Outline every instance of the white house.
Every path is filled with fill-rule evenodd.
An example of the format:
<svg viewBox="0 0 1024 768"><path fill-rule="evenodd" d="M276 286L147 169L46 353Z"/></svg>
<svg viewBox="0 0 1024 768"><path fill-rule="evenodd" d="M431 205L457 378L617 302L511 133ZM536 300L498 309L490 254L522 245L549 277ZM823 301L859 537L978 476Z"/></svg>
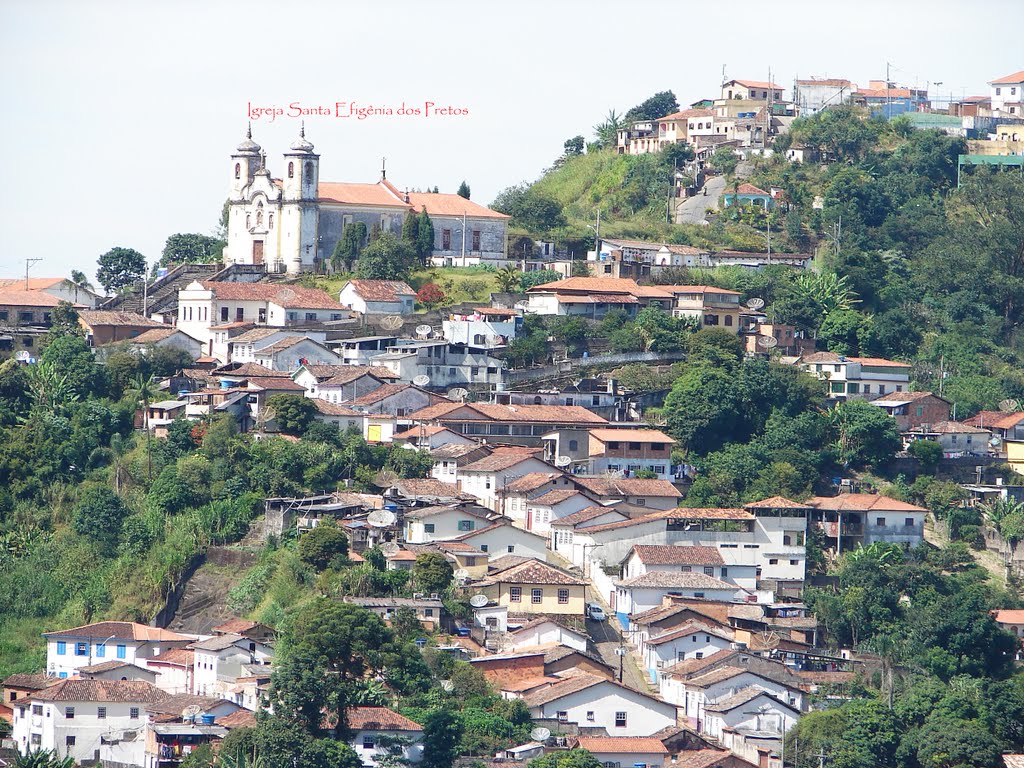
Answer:
<svg viewBox="0 0 1024 768"><path fill-rule="evenodd" d="M147 661L172 648L182 648L195 641L195 637L183 635L159 628L130 622L112 622L101 622L70 629L44 633L47 643L47 660L46 671L49 676L63 678L71 677L81 668L110 660L122 661L147 668Z"/></svg>
<svg viewBox="0 0 1024 768"><path fill-rule="evenodd" d="M659 430L647 429L590 429L588 474L597 475L613 472L629 477L639 472L653 472L658 479L672 480L671 450L676 441Z"/></svg>
<svg viewBox="0 0 1024 768"><path fill-rule="evenodd" d="M17 700L13 707L13 738L21 754L44 750L55 752L60 757L71 756L78 765L86 761L106 760L128 765L144 766L145 741L143 734L148 718L145 706L166 694L145 681L124 681L69 679ZM115 742L105 740L111 733L132 734L131 739L124 736Z"/></svg>
<svg viewBox="0 0 1024 768"><path fill-rule="evenodd" d="M643 766L647 768L660 768L665 765L668 757L668 750L662 741L657 738L623 737L590 737L577 738L577 747L589 751L603 766Z"/></svg>
<svg viewBox="0 0 1024 768"><path fill-rule="evenodd" d="M680 714L694 721L701 720L706 707L750 688L756 688L770 693L778 699L799 710L803 708L804 693L796 686L781 681L781 676L745 669L730 662L727 666L718 666L691 676L679 673L675 667L664 668L659 676L659 690L664 701L680 706ZM689 662L684 662L676 667L684 666ZM743 658L742 653L734 662Z"/></svg>
<svg viewBox="0 0 1024 768"><path fill-rule="evenodd" d="M409 428L394 435L394 441L419 450L432 451L445 445L477 446L476 442L455 432L449 428L438 425L426 425L420 424Z"/></svg>
<svg viewBox="0 0 1024 768"><path fill-rule="evenodd" d="M226 331L214 330L213 356L226 359L231 363L257 363L257 354L264 349L290 339L308 339L323 344L327 333L308 330L293 330L261 326L241 330L243 331L232 336L230 329ZM272 366L260 363L269 369L273 370Z"/></svg>
<svg viewBox="0 0 1024 768"><path fill-rule="evenodd" d="M505 362L489 353L486 348L454 343L443 340L400 341L385 352L371 357L370 364L389 368L402 382L413 382L418 376L427 376L431 387L443 388L479 385L496 386L504 383Z"/></svg>
<svg viewBox="0 0 1024 768"><path fill-rule="evenodd" d="M994 80L989 83L992 108L993 112L1000 117L1013 117L1020 118L1024 113L1024 70Z"/></svg>
<svg viewBox="0 0 1024 768"><path fill-rule="evenodd" d="M406 316L413 314L416 293L405 281L385 280L355 279L347 282L339 292L339 303L361 314L392 315Z"/></svg>
<svg viewBox="0 0 1024 768"><path fill-rule="evenodd" d="M675 706L619 683L589 674L578 674L531 692L523 697L533 719L551 719L585 728L604 728L608 734L619 737L647 737L662 729L676 724L676 710Z"/></svg>
<svg viewBox="0 0 1024 768"><path fill-rule="evenodd" d="M214 636L205 640L194 642L190 647L194 652L193 685L193 693L197 695L225 697L228 688L234 685L238 678L250 674L246 667L270 664L273 657L273 650L268 644L237 634L226 634Z"/></svg>
<svg viewBox="0 0 1024 768"><path fill-rule="evenodd" d="M441 540L450 540L467 533L490 526L493 516L489 511L476 506L461 504L413 508L405 512L405 541L410 544L423 544Z"/></svg>
<svg viewBox="0 0 1024 768"><path fill-rule="evenodd" d="M178 349L184 351L194 359L202 355L203 345L201 341L174 327L165 327L161 328L152 328L125 342L133 348L145 351L151 346L160 349Z"/></svg>
<svg viewBox="0 0 1024 768"><path fill-rule="evenodd" d="M581 651L586 651L588 647L588 637L585 633L574 630L549 617L541 617L530 621L509 635L509 649L513 651L528 647L552 645L563 645Z"/></svg>
<svg viewBox="0 0 1024 768"><path fill-rule="evenodd" d="M333 365L327 366L309 364L301 366L293 375L292 379L306 390L306 396L337 404L348 403L377 389L391 379L382 375L381 369L364 366Z"/></svg>
<svg viewBox="0 0 1024 768"><path fill-rule="evenodd" d="M702 572L706 575L716 577L726 582L748 590L756 589L757 575L757 568L755 564L741 565L727 565L718 547L681 544L677 545L636 545L621 563L621 575L626 579L652 572Z"/></svg>
<svg viewBox="0 0 1024 768"><path fill-rule="evenodd" d="M468 314L452 314L442 321L442 330L444 338L451 342L485 348L504 347L515 338L517 328L521 321L521 315L518 310L487 307L478 307Z"/></svg>
<svg viewBox="0 0 1024 768"><path fill-rule="evenodd" d="M335 365L340 363L340 358L320 342L300 335L282 339L259 349L253 355L253 362L276 371L295 371L306 364L321 365Z"/></svg>
<svg viewBox="0 0 1024 768"><path fill-rule="evenodd" d="M398 344L399 336L393 335L389 336L370 336L332 341L331 345L342 358L343 364L368 366L371 357L384 352L390 347Z"/></svg>
<svg viewBox="0 0 1024 768"><path fill-rule="evenodd" d="M691 621L682 626L647 639L643 644L643 661L652 683L658 683L658 671L689 658L702 659L718 651L730 648L733 642L732 634L722 629Z"/></svg>
<svg viewBox="0 0 1024 768"><path fill-rule="evenodd" d="M616 595L613 607L624 629L629 629L629 614L639 613L661 605L665 596L672 595L722 601L729 601L745 598L746 593L734 585L705 574L696 572L649 572L645 574L616 582Z"/></svg>
<svg viewBox="0 0 1024 768"><path fill-rule="evenodd" d="M909 390L910 373L911 365L879 358L848 357L829 352L815 352L798 358L796 365L827 383L828 397L835 399L868 399L894 392L901 392Z"/></svg>
<svg viewBox="0 0 1024 768"><path fill-rule="evenodd" d="M547 559L547 542L546 538L514 526L511 520L504 518L499 518L492 521L490 525L458 536L455 540L469 544L488 554L491 560L510 554L530 558L535 558L543 561Z"/></svg>
<svg viewBox="0 0 1024 768"><path fill-rule="evenodd" d="M324 291L293 285L284 285L273 283L244 283L238 282L194 281L178 292L177 327L207 345L207 354L213 354L213 328L236 323L252 323L274 327L288 327L312 324L316 325L343 319L347 314L345 308Z"/></svg>
<svg viewBox="0 0 1024 768"><path fill-rule="evenodd" d="M795 706L758 687L754 686L706 705L700 727L701 732L718 740L733 751L740 750L738 754L746 759L757 759L757 751L753 744L747 745L747 739L756 734L758 742L763 744L766 736L771 738L771 747L780 747L785 733L795 725L800 716L800 710Z"/></svg>
<svg viewBox="0 0 1024 768"><path fill-rule="evenodd" d="M194 651L184 648L173 648L148 661L148 667L157 673L157 678L154 684L163 691L170 694L191 694L193 690Z"/></svg>
<svg viewBox="0 0 1024 768"><path fill-rule="evenodd" d="M530 473L553 471L554 467L541 460L534 453L514 448L497 448L489 456L459 468L459 486L465 492L475 496L484 506L497 511L500 507L499 501L506 485L518 478Z"/></svg>
<svg viewBox="0 0 1024 768"><path fill-rule="evenodd" d="M376 767L381 756L396 756L410 764L422 761L423 749L422 741L423 729L421 725L385 707L379 706L360 706L351 708L347 711L348 723L353 735L349 742L367 768Z"/></svg>
<svg viewBox="0 0 1024 768"><path fill-rule="evenodd" d="M535 498L527 501L526 529L545 537L550 534L551 522L594 505L595 501L578 490L572 489L555 489Z"/></svg>

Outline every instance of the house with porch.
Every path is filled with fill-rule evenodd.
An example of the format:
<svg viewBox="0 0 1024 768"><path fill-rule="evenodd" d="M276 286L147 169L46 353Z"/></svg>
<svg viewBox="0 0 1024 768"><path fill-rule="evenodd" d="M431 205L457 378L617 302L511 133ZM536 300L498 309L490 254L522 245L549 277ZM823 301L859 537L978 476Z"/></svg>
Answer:
<svg viewBox="0 0 1024 768"><path fill-rule="evenodd" d="M659 480L672 480L671 450L677 441L657 429L598 429L589 430L589 460L586 474L599 475L607 473L620 473L627 478L641 472L653 472Z"/></svg>
<svg viewBox="0 0 1024 768"><path fill-rule="evenodd" d="M834 400L861 399L871 400L879 396L891 393L901 393L909 389L911 364L877 358L849 357L830 352L815 352L797 359L796 365L827 383L829 397Z"/></svg>
<svg viewBox="0 0 1024 768"><path fill-rule="evenodd" d="M869 401L874 406L881 408L894 418L901 433L927 425L948 421L950 417L951 401L927 391L917 392L902 391L904 392L891 392ZM1008 414L999 413L1000 417ZM973 424L973 426L985 426L983 425ZM1020 416L1024 420L1024 413Z"/></svg>
<svg viewBox="0 0 1024 768"><path fill-rule="evenodd" d="M723 207L751 205L770 210L775 207L775 201L770 193L749 183L742 183L733 188L728 188L722 195Z"/></svg>
<svg viewBox="0 0 1024 768"><path fill-rule="evenodd" d="M403 765L420 763L423 755L423 726L386 707L380 706L358 706L347 709L348 726L352 734L348 743L356 751L365 767L375 768L386 758L387 764L391 766L396 752Z"/></svg>
<svg viewBox="0 0 1024 768"><path fill-rule="evenodd" d="M810 518L810 523L817 526L825 536L828 546L836 551L837 555L855 548L859 545L867 546L877 541L897 543L907 547L915 547L924 540L924 523L928 513L927 509L878 494L860 493L846 493L830 497L814 497L808 503L813 509Z"/></svg>

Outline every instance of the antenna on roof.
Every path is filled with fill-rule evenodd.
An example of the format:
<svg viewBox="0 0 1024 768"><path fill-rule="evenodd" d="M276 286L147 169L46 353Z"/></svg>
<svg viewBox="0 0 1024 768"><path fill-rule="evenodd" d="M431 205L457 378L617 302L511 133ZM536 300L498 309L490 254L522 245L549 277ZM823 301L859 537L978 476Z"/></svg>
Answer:
<svg viewBox="0 0 1024 768"><path fill-rule="evenodd" d="M378 528L385 528L394 524L397 519L395 513L389 510L376 510L367 515L367 522L371 527Z"/></svg>
<svg viewBox="0 0 1024 768"><path fill-rule="evenodd" d="M380 546L381 552L387 557L391 557L399 553L401 549L397 543L389 541Z"/></svg>
<svg viewBox="0 0 1024 768"><path fill-rule="evenodd" d="M530 737L533 741L542 743L547 741L547 740L551 735L550 729L539 727L530 731Z"/></svg>
<svg viewBox="0 0 1024 768"><path fill-rule="evenodd" d="M758 346L765 349L770 349L776 347L778 344L778 340L773 336L758 336L756 340L757 347Z"/></svg>
<svg viewBox="0 0 1024 768"><path fill-rule="evenodd" d="M448 398L454 401L464 402L469 393L467 389L459 387L453 389L448 392Z"/></svg>
<svg viewBox="0 0 1024 768"><path fill-rule="evenodd" d="M453 576L457 581L462 582L468 581L470 577L470 572L462 567L454 572Z"/></svg>
<svg viewBox="0 0 1024 768"><path fill-rule="evenodd" d="M762 309L765 305L765 300L761 298L757 297L753 297L747 301L746 305L748 309L754 310L758 310Z"/></svg>
<svg viewBox="0 0 1024 768"><path fill-rule="evenodd" d="M472 607L477 608L485 607L488 603L489 599L486 595L482 594L476 594L471 598L469 602Z"/></svg>
<svg viewBox="0 0 1024 768"><path fill-rule="evenodd" d="M432 330L431 326L427 324L422 324L417 326L415 330L416 334L422 338L427 338L431 334Z"/></svg>
<svg viewBox="0 0 1024 768"><path fill-rule="evenodd" d="M385 469L381 469L376 475L374 479L374 484L378 487L385 488L389 488L395 484L400 479L397 473L393 471Z"/></svg>
<svg viewBox="0 0 1024 768"><path fill-rule="evenodd" d="M195 705L189 705L182 710L181 715L183 722L194 722L195 718L199 716L202 712L202 707Z"/></svg>
<svg viewBox="0 0 1024 768"><path fill-rule="evenodd" d="M381 179L383 180L386 179L386 157L382 157Z"/></svg>
<svg viewBox="0 0 1024 768"><path fill-rule="evenodd" d="M999 410L1008 413L1019 411L1021 407L1018 400L1008 398L1003 400L999 404Z"/></svg>

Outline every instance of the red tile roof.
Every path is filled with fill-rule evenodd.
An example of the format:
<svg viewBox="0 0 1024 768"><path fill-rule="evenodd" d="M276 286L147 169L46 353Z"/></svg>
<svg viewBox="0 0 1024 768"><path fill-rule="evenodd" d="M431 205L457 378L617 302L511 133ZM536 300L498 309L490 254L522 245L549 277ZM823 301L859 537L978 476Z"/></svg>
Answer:
<svg viewBox="0 0 1024 768"><path fill-rule="evenodd" d="M350 728L356 731L363 730L386 730L409 731L423 731L422 726L414 721L385 707L375 706L362 706L348 709L348 720Z"/></svg>
<svg viewBox="0 0 1024 768"><path fill-rule="evenodd" d="M529 559L502 570L492 573L478 583L482 585L503 583L508 584L548 584L574 586L582 586L588 583L548 564L535 559Z"/></svg>
<svg viewBox="0 0 1024 768"><path fill-rule="evenodd" d="M702 633L715 636L721 639L732 641L734 636L733 634L718 628L695 622L691 620L679 628L670 630L654 636L647 640L647 644L657 646L685 637Z"/></svg>
<svg viewBox="0 0 1024 768"><path fill-rule="evenodd" d="M528 473L513 480L506 485L504 489L506 493L511 492L528 492L536 490L555 479L564 476L564 472L553 470L549 472L536 472Z"/></svg>
<svg viewBox="0 0 1024 768"><path fill-rule="evenodd" d="M816 508L825 510L842 511L878 511L885 512L889 511L898 512L904 511L913 512L928 512L925 508L899 501L879 494L851 493L830 497L816 496L808 502Z"/></svg>
<svg viewBox="0 0 1024 768"><path fill-rule="evenodd" d="M418 210L425 208L430 216L462 218L463 214L470 218L482 218L509 219L509 216L490 209L466 199L456 194L444 193L427 193L409 192L409 202Z"/></svg>
<svg viewBox="0 0 1024 768"><path fill-rule="evenodd" d="M631 737L578 737L578 747L594 753L637 754L667 754L668 750L660 740L655 738Z"/></svg>
<svg viewBox="0 0 1024 768"><path fill-rule="evenodd" d="M717 548L712 546L689 545L634 545L632 551L640 561L648 565L723 565L724 561Z"/></svg>
<svg viewBox="0 0 1024 768"><path fill-rule="evenodd" d="M179 333L197 343L200 341L178 328L171 326L163 326L145 331L129 340L130 344L147 344L159 342Z"/></svg>
<svg viewBox="0 0 1024 768"><path fill-rule="evenodd" d="M1002 624L1024 624L1024 610L1003 609L995 612L995 621Z"/></svg>
<svg viewBox="0 0 1024 768"><path fill-rule="evenodd" d="M574 497L579 497L591 501L588 497L574 489L554 489L538 497L528 501L528 505L549 506L553 506L564 502Z"/></svg>
<svg viewBox="0 0 1024 768"><path fill-rule="evenodd" d="M256 723L255 713L246 709L240 709L230 714L216 718L216 725L229 729L238 728L248 728L255 727Z"/></svg>
<svg viewBox="0 0 1024 768"><path fill-rule="evenodd" d="M686 750L679 753L674 768L717 768L721 764L733 765L739 758L733 756L731 752L723 750L704 749L700 750Z"/></svg>
<svg viewBox="0 0 1024 768"><path fill-rule="evenodd" d="M454 411L465 409L477 416L467 415L452 416L452 420L465 421L472 421L476 420L545 423L556 424L580 424L595 425L608 424L607 420L580 406L548 405L507 405L480 403L457 403L445 402L426 407L410 415L410 419L420 421L442 419Z"/></svg>
<svg viewBox="0 0 1024 768"><path fill-rule="evenodd" d="M552 525L566 526L568 525L573 526L602 516L609 513L617 514L621 517L626 517L614 507L610 506L603 506L595 505L583 509L574 513L552 521Z"/></svg>
<svg viewBox="0 0 1024 768"><path fill-rule="evenodd" d="M79 318L88 326L124 326L158 328L167 327L162 324L152 320L138 313L102 310L78 310Z"/></svg>
<svg viewBox="0 0 1024 768"><path fill-rule="evenodd" d="M780 496L775 496L769 498L754 502L749 503L744 505L744 509L791 509L802 510L811 509L808 505L795 502Z"/></svg>
<svg viewBox="0 0 1024 768"><path fill-rule="evenodd" d="M411 389L419 389L408 383L388 383L381 385L375 389L359 397L349 401L348 405L356 405L367 406L376 404L387 398L401 393Z"/></svg>
<svg viewBox="0 0 1024 768"><path fill-rule="evenodd" d="M716 293L730 295L743 295L739 292L708 285L663 285L661 289L672 294L691 293Z"/></svg>
<svg viewBox="0 0 1024 768"><path fill-rule="evenodd" d="M748 88L753 88L781 90L781 86L770 82L733 79L723 85L728 85L729 82L734 82Z"/></svg>
<svg viewBox="0 0 1024 768"><path fill-rule="evenodd" d="M46 638L90 638L169 642L186 641L192 642L194 638L176 633L160 628L131 622L115 621L106 621L58 631L43 633Z"/></svg>
<svg viewBox="0 0 1024 768"><path fill-rule="evenodd" d="M982 427L986 429L1011 429L1024 421L1024 412L1019 412L1009 413L998 411L982 411L963 421L963 423L972 426Z"/></svg>
<svg viewBox="0 0 1024 768"><path fill-rule="evenodd" d="M714 117L714 110L706 109L691 108L673 113L660 118L657 122L694 117Z"/></svg>
<svg viewBox="0 0 1024 768"><path fill-rule="evenodd" d="M996 85L1007 84L1013 84L1024 83L1024 70L990 81L990 84Z"/></svg>
<svg viewBox="0 0 1024 768"><path fill-rule="evenodd" d="M877 403L882 403L891 401L903 403L904 402L912 402L929 397L934 397L938 399L944 399L929 391L921 391L919 392L891 392L876 398L870 402Z"/></svg>
<svg viewBox="0 0 1024 768"><path fill-rule="evenodd" d="M415 296L416 292L404 281L387 280L353 279L346 285L352 285L358 295L366 301L381 302L400 302L402 296Z"/></svg>
<svg viewBox="0 0 1024 768"><path fill-rule="evenodd" d="M131 681L69 678L30 696L34 701L85 702L107 702L146 703L155 702L166 697L165 693L148 682L142 681Z"/></svg>
<svg viewBox="0 0 1024 768"><path fill-rule="evenodd" d="M739 195L769 196L771 194L749 183L740 184L737 191ZM727 190L725 194L731 194L733 190Z"/></svg>
<svg viewBox="0 0 1024 768"><path fill-rule="evenodd" d="M616 586L628 588L648 588L652 589L667 588L696 589L739 590L737 586L699 572L650 571L644 574L616 582Z"/></svg>
<svg viewBox="0 0 1024 768"><path fill-rule="evenodd" d="M216 299L224 301L261 301L272 302L286 309L343 309L345 308L325 291L303 287L298 285L287 285L264 283L210 282L200 282L204 289L212 292Z"/></svg>
<svg viewBox="0 0 1024 768"><path fill-rule="evenodd" d="M461 468L460 472L490 472L503 471L529 460L540 460L532 454L516 452L495 452Z"/></svg>
<svg viewBox="0 0 1024 768"><path fill-rule="evenodd" d="M14 306L55 307L60 303L61 299L41 291L8 289L0 288L0 306ZM82 307L81 303L73 306Z"/></svg>
<svg viewBox="0 0 1024 768"><path fill-rule="evenodd" d="M599 440L606 443L610 441L673 444L675 440L659 430L651 429L619 429L610 428L606 429L590 429L590 435Z"/></svg>
<svg viewBox="0 0 1024 768"><path fill-rule="evenodd" d="M318 182L318 197L321 202L355 205L385 206L399 208L408 208L408 204L399 196L390 184L378 183Z"/></svg>
<svg viewBox="0 0 1024 768"><path fill-rule="evenodd" d="M682 494L669 480L653 479L622 478L600 477L589 477L577 476L572 479L580 486L592 494L604 497L648 496L680 498Z"/></svg>
<svg viewBox="0 0 1024 768"><path fill-rule="evenodd" d="M321 413L327 416L348 417L355 417L362 418L367 415L354 410L344 405L336 404L317 398L313 398L312 401L317 410Z"/></svg>

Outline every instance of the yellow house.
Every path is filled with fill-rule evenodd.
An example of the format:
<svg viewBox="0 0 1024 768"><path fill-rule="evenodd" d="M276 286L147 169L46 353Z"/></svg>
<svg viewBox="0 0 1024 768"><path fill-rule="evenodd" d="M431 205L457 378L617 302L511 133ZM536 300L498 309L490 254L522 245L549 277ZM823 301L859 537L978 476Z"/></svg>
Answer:
<svg viewBox="0 0 1024 768"><path fill-rule="evenodd" d="M551 614L583 616L585 611L587 582L555 567L531 558L493 572L477 583L483 593L500 605L507 607L509 614Z"/></svg>
<svg viewBox="0 0 1024 768"><path fill-rule="evenodd" d="M1019 474L1024 475L1024 441L1020 440L1012 440L1006 439L1003 443L1003 448L1006 452L1007 462L1013 470Z"/></svg>

